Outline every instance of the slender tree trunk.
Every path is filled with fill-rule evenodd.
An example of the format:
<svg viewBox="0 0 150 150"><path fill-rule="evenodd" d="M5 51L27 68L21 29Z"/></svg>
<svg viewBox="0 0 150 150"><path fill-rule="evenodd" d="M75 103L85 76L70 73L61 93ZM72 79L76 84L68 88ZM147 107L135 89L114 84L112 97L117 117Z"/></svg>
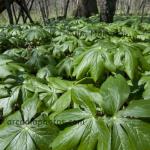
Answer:
<svg viewBox="0 0 150 150"><path fill-rule="evenodd" d="M23 22L24 24L25 22L25 15L23 10L21 8L21 14Z"/></svg>
<svg viewBox="0 0 150 150"><path fill-rule="evenodd" d="M17 3L21 8L27 16L29 18L30 22L34 23L33 22L33 21L31 17L26 3L25 0L18 0L16 1Z"/></svg>
<svg viewBox="0 0 150 150"><path fill-rule="evenodd" d="M55 6L55 8L56 18L58 18L58 11L57 4L57 0L55 0L55 4L54 2Z"/></svg>
<svg viewBox="0 0 150 150"><path fill-rule="evenodd" d="M5 8L12 4L14 0L0 0L0 13L1 13L6 9L8 8Z"/></svg>
<svg viewBox="0 0 150 150"><path fill-rule="evenodd" d="M16 23L17 25L20 19L22 14L21 9L22 8L20 8L18 16L16 20ZM27 5L29 4L30 0L28 0Z"/></svg>
<svg viewBox="0 0 150 150"><path fill-rule="evenodd" d="M6 7L9 19L10 24L14 24L13 15L11 7L12 2L11 4L11 0L5 0L4 4L5 2L5 7Z"/></svg>
<svg viewBox="0 0 150 150"><path fill-rule="evenodd" d="M3 110L4 112L3 108L0 108L0 125L2 123L4 118L3 117Z"/></svg>
<svg viewBox="0 0 150 150"><path fill-rule="evenodd" d="M46 14L43 1L39 1L39 5L42 17L44 24L46 24L46 20L47 20Z"/></svg>
<svg viewBox="0 0 150 150"><path fill-rule="evenodd" d="M131 4L131 0L128 0L126 5L127 5L126 15L129 15L130 14Z"/></svg>
<svg viewBox="0 0 150 150"><path fill-rule="evenodd" d="M78 4L77 5L77 10L76 10L74 15L76 16L74 17L86 17L87 18L97 13L98 13L97 2L96 0L77 0Z"/></svg>
<svg viewBox="0 0 150 150"><path fill-rule="evenodd" d="M34 0L31 0L31 2L28 10L30 14L30 12L31 11L33 4ZM28 16L25 17L25 23L27 20ZM27 3L27 7L29 4L30 3ZM28 0L28 2L29 2L29 1Z"/></svg>
<svg viewBox="0 0 150 150"><path fill-rule="evenodd" d="M49 7L48 0L45 0L45 5L46 9L45 7L46 11L46 16L48 20L49 17Z"/></svg>
<svg viewBox="0 0 150 150"><path fill-rule="evenodd" d="M117 0L100 0L100 21L104 22L111 23L113 22L113 18L115 14L116 8L116 4Z"/></svg>
<svg viewBox="0 0 150 150"><path fill-rule="evenodd" d="M71 0L67 0L66 4L65 5L64 14L64 18L68 17L67 16L68 9L70 1Z"/></svg>
<svg viewBox="0 0 150 150"><path fill-rule="evenodd" d="M141 24L143 21L144 17L144 13L146 4L146 0L143 0L142 10L141 19Z"/></svg>

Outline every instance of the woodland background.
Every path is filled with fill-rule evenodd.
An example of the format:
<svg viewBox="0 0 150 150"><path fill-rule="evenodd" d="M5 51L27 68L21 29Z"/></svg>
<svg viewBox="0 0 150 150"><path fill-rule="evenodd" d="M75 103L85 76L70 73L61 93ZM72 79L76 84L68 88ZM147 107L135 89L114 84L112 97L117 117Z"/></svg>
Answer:
<svg viewBox="0 0 150 150"><path fill-rule="evenodd" d="M56 18L60 16L65 13L66 4L68 0L26 0L26 3L30 6L32 5L32 7L30 11L31 17L32 17L34 21L42 21L42 9L45 9L46 11L47 18ZM150 0L117 0L117 3L116 14L123 15L149 15L150 13ZM69 3L67 13L67 17L69 17L73 16L73 14L77 7L77 2L78 4L79 0L70 0ZM5 24L8 23L8 16L5 10L4 12L0 14L0 22L1 24ZM12 6L16 14L19 13L20 9L17 4L14 3ZM100 7L100 0L97 0L97 4L98 10ZM32 2L33 4L31 4Z"/></svg>

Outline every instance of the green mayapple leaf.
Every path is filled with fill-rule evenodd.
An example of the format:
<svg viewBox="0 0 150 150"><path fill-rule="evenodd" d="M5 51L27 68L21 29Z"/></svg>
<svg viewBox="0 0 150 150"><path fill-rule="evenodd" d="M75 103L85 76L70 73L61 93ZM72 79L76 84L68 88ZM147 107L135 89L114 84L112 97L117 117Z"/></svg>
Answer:
<svg viewBox="0 0 150 150"><path fill-rule="evenodd" d="M118 149L127 150L125 149L134 150L138 150L143 149L148 150L146 149L150 147L150 139L149 141L150 133L150 125L148 123L138 120L124 119L122 120L118 118L118 120L116 120L113 127L112 140L112 148L113 150Z"/></svg>
<svg viewBox="0 0 150 150"><path fill-rule="evenodd" d="M55 76L57 73L56 68L54 66L50 65L49 65L45 67L44 67L39 70L38 71L36 75L38 78L45 79L46 78Z"/></svg>
<svg viewBox="0 0 150 150"><path fill-rule="evenodd" d="M7 97L3 98L0 98L0 108L4 109L3 110L3 115L6 116L10 114L13 110L13 106L17 101L19 97L20 87L18 86L11 89L11 95Z"/></svg>
<svg viewBox="0 0 150 150"><path fill-rule="evenodd" d="M74 105L74 103L78 104L78 105L82 103L83 105L82 107L90 108L90 111L94 110L93 111L94 114L95 112L95 108L94 103L100 104L102 100L102 98L100 94L99 89L98 89L91 85L73 84L75 85L69 86L63 94L63 95L58 98L52 107L52 110L55 111L60 112L64 110L69 107L70 107L70 105ZM82 99L85 99L84 104L82 100ZM71 106L73 107L75 107L76 106Z"/></svg>
<svg viewBox="0 0 150 150"><path fill-rule="evenodd" d="M141 118L150 118L150 109L149 111L150 104L150 100L133 100L135 101L131 101L126 109L121 112L121 115L125 117Z"/></svg>
<svg viewBox="0 0 150 150"><path fill-rule="evenodd" d="M140 150L142 147L147 150L149 146L150 141L149 139L150 135L149 128L150 127L149 123L145 121L140 119L150 118L149 105L149 100L141 100L131 101L127 107L124 106L124 108L122 111L121 109L124 104L128 99L129 93L130 91L126 81L120 74L115 77L111 77L106 80L101 87L100 92L102 96L103 100L95 100L91 98L90 92L87 96L84 91L85 90L80 89L80 92L77 94L76 91L73 91L74 103L77 104L76 108L63 111L58 113L54 113L54 115L50 116L55 122L57 124L73 123L73 126L67 127L62 131L60 133L51 145L53 150L61 150L65 149L67 150L74 149L85 150L83 149L92 150L108 150L114 149L112 150L120 149L124 150L128 149L130 150L134 149ZM74 98L75 92L78 96ZM99 101L100 105L97 105ZM100 97L95 97L96 99ZM143 147L143 142L145 144Z"/></svg>
<svg viewBox="0 0 150 150"><path fill-rule="evenodd" d="M86 127L85 125L80 125L80 127L77 123L77 125L75 125L66 129L62 132L60 132L60 134L55 140L52 144L51 146L53 150L69 150L77 146L78 145L83 133L84 133L84 131Z"/></svg>
<svg viewBox="0 0 150 150"><path fill-rule="evenodd" d="M142 86L140 85L144 85L144 89L145 89L143 93L143 98L147 100L150 99L150 76L148 71L148 74L143 76L139 81L139 85Z"/></svg>
<svg viewBox="0 0 150 150"><path fill-rule="evenodd" d="M64 54L70 53L74 51L75 49L75 47L76 49L78 45L78 41L77 38L73 36L69 36L65 38L64 36L59 36L61 37L57 37L53 40L55 41L59 40L58 41L54 46L53 52L53 56L60 58L58 57L63 56L64 56ZM63 41L65 42L62 42Z"/></svg>
<svg viewBox="0 0 150 150"><path fill-rule="evenodd" d="M22 110L24 118L24 121L31 121L31 120L38 112L38 110L41 104L41 101L40 101L37 93L36 93L32 96L34 97L29 98L23 101L25 102L22 104Z"/></svg>
<svg viewBox="0 0 150 150"><path fill-rule="evenodd" d="M94 150L96 146L96 144L99 148L104 146L108 147L107 148L111 146L108 144L110 141L110 134L109 130L103 120L97 120L96 117L96 104L92 102L91 98L90 97L88 98L86 94L85 97L83 92L82 90L80 94L83 93L83 95L79 95L79 100L75 100L75 104L76 103L82 107L82 110L79 108L72 109L64 111L65 112L58 113L53 116L54 121L59 124L60 123L62 124L71 122L76 124L63 130L54 141L52 144L52 149L54 150L59 149L57 150L62 150L64 149L69 150L75 147L78 147L78 149L83 150L86 148L88 150ZM97 145L98 140L101 145ZM107 141L100 141L102 140L106 139L105 140ZM59 139L64 139L62 140Z"/></svg>
<svg viewBox="0 0 150 150"><path fill-rule="evenodd" d="M135 49L130 46L126 45L125 46L123 45L124 46L119 46L119 48L117 50L116 54L114 56L115 64L119 69L119 66L122 70L126 70L125 71L130 78L131 79L133 79L135 74L136 74L138 65L138 54L139 52Z"/></svg>
<svg viewBox="0 0 150 150"><path fill-rule="evenodd" d="M9 56L4 55L0 55L0 65L4 65L8 63L14 61L12 60L8 57Z"/></svg>
<svg viewBox="0 0 150 150"><path fill-rule="evenodd" d="M66 77L71 77L72 76L73 68L73 58L71 57L67 57L61 61L57 66L58 70L58 74L61 75L67 76L66 75L68 76Z"/></svg>
<svg viewBox="0 0 150 150"><path fill-rule="evenodd" d="M28 61L26 63L27 66L32 67L33 67L33 71L36 71L43 68L44 67L48 64L55 65L55 61L53 57L51 56L46 55L42 54L41 54L35 49L36 50L32 50L32 54Z"/></svg>
<svg viewBox="0 0 150 150"><path fill-rule="evenodd" d="M21 116L20 112L17 112L12 115L8 117L2 125L0 125L0 144L1 150L20 150L20 148L23 150L38 150L36 149L43 150L50 150L49 145L54 139L57 135L58 131L57 127L52 124L45 118L41 116L40 116L31 122L24 122L24 120L22 120L22 116Z"/></svg>
<svg viewBox="0 0 150 150"><path fill-rule="evenodd" d="M110 71L115 71L116 68L115 67L113 60L113 55L112 55L110 50L99 47L96 46L89 50L76 57L75 61L74 62L75 69L74 70L73 75L76 76L77 79L80 79L84 77L85 75L90 74L92 78L96 81L103 75L105 69L108 69Z"/></svg>
<svg viewBox="0 0 150 150"><path fill-rule="evenodd" d="M11 85L7 84L9 85L5 84L0 84L0 98L4 98L9 96L9 86Z"/></svg>
<svg viewBox="0 0 150 150"><path fill-rule="evenodd" d="M31 78L24 81L23 84L23 88L28 91L32 92L33 94L36 93L37 93L39 98L38 99L43 102L46 107L49 108L53 105L56 100L58 96L57 93L59 93L59 91L55 90L42 82L39 80L33 77L31 77Z"/></svg>
<svg viewBox="0 0 150 150"><path fill-rule="evenodd" d="M60 93L61 93L67 90L71 87L73 86L74 82L73 81L63 80L60 78L53 77L49 77L48 79L47 77L48 84L50 87L58 91L60 91Z"/></svg>
<svg viewBox="0 0 150 150"><path fill-rule="evenodd" d="M95 15L87 18L66 18L59 16L56 18L44 19L44 24L36 22L30 24L0 25L0 150L150 150L150 68L150 24L147 16L143 16L141 21L140 16L125 16L115 15L113 23L103 23L99 21L99 15ZM47 16L45 13L41 15ZM89 0L84 0L85 3Z"/></svg>
<svg viewBox="0 0 150 150"><path fill-rule="evenodd" d="M69 111L69 109L61 113L56 115L54 118L55 121L57 122L58 121L62 121L59 123L64 123L62 124L69 122L79 121L90 117L91 115L91 114L85 111L85 112L78 108L74 108L76 109L70 109Z"/></svg>
<svg viewBox="0 0 150 150"><path fill-rule="evenodd" d="M101 120L98 120L98 121L93 118L88 118L90 119L86 119L82 122L77 123L77 124L67 128L59 134L52 144L52 149L55 150L61 150L66 149L64 150L69 150L73 148L76 148L80 150L84 150L85 148L88 150L93 150L97 147L98 150L99 150L102 148L103 150L108 149L111 147L111 135L109 130L105 123Z"/></svg>
<svg viewBox="0 0 150 150"><path fill-rule="evenodd" d="M110 77L102 84L101 89L101 91L100 89L103 98L103 102L102 105L104 110L106 114L111 115L112 115L118 111L123 105L127 100L130 92L130 89L125 79L125 78L120 75L115 76L117 77Z"/></svg>
<svg viewBox="0 0 150 150"><path fill-rule="evenodd" d="M19 61L23 62L28 59L30 55L29 56L30 53L31 52L26 49L22 48L14 48L16 49L11 49L4 52L3 54L4 54L12 58L13 58L13 60Z"/></svg>
<svg viewBox="0 0 150 150"><path fill-rule="evenodd" d="M39 42L42 42L49 39L50 38L50 34L46 31L40 27L38 26L35 26L31 27L31 28L24 31L23 35L23 39L24 39L28 42L33 42L31 43L35 44L39 45Z"/></svg>
<svg viewBox="0 0 150 150"><path fill-rule="evenodd" d="M15 75L19 72L24 72L25 70L25 68L24 68L18 64L16 63L7 56L5 55L0 55L0 78L3 78L1 79L5 78L10 75Z"/></svg>
<svg viewBox="0 0 150 150"><path fill-rule="evenodd" d="M68 107L70 106L72 99L71 94L71 90L68 90L68 91L64 93L61 97L59 97L52 107L52 110L55 111L60 112L64 110Z"/></svg>

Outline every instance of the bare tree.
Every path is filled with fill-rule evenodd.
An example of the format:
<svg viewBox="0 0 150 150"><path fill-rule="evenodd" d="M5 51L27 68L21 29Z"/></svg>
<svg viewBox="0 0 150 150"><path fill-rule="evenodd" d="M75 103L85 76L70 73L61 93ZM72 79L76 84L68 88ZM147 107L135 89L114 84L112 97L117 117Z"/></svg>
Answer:
<svg viewBox="0 0 150 150"><path fill-rule="evenodd" d="M15 10L15 8L12 12L11 4L12 6L13 2L15 2L19 5L21 9L21 13L22 15L27 14L25 15L29 18L30 22L34 22L33 21L30 15L29 11L27 7L26 2L25 0L0 0L0 13L4 11L6 8L7 10L10 24L13 24L14 22L13 13ZM22 14L22 10L23 12L25 14ZM16 16L16 13L15 14Z"/></svg>
<svg viewBox="0 0 150 150"><path fill-rule="evenodd" d="M100 19L102 22L106 22L109 23L113 22L113 18L115 14L116 8L116 4L117 0L100 0Z"/></svg>
<svg viewBox="0 0 150 150"><path fill-rule="evenodd" d="M7 10L10 24L14 24L13 17L12 9L11 8L11 4L14 2L11 0L5 0L4 3L4 5Z"/></svg>
<svg viewBox="0 0 150 150"><path fill-rule="evenodd" d="M90 17L90 16L98 13L97 2L96 0L77 0L77 8L75 12L75 17L88 17L86 18Z"/></svg>
<svg viewBox="0 0 150 150"><path fill-rule="evenodd" d="M70 1L71 0L67 0L66 5L65 3L64 14L64 18L68 17L67 16L68 9Z"/></svg>
<svg viewBox="0 0 150 150"><path fill-rule="evenodd" d="M147 0L143 0L142 3L142 7L141 5L142 9L141 20L141 22L143 22L144 14L145 9Z"/></svg>
<svg viewBox="0 0 150 150"><path fill-rule="evenodd" d="M126 15L129 15L130 14L131 4L131 0L127 0L126 4L127 8L126 11Z"/></svg>
<svg viewBox="0 0 150 150"><path fill-rule="evenodd" d="M11 24L16 23L18 23L22 18L24 23L25 22L26 22L28 18L32 23L32 17L31 19L30 14L31 8L33 13L33 14L36 19L39 19L44 17L46 21L49 17L61 18L62 19L66 18L68 14L72 14L77 17L88 17L99 12L97 8L99 8L100 12L100 17L101 21L110 22L114 21L112 20L116 10L117 15L118 14L127 15L132 14L141 15L141 21L143 20L143 16L146 14L150 13L150 6L148 3L150 0L146 0L144 3L145 0L0 0L0 13L7 9L8 15L9 20ZM12 5L14 1L15 2L19 5L19 7L15 4L16 5ZM117 5L116 6L116 1L117 1ZM73 12L75 9L74 14Z"/></svg>

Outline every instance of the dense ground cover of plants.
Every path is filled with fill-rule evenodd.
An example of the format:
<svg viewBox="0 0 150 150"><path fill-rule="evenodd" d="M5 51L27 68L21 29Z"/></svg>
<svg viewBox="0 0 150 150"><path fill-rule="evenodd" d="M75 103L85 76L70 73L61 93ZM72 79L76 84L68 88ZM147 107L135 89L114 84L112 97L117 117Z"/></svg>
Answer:
<svg viewBox="0 0 150 150"><path fill-rule="evenodd" d="M0 27L0 124L0 150L96 150L150 150L150 23L144 23L140 24L131 19L124 21L118 21L111 24L99 23L98 17L92 17L86 21L85 19L58 21L53 21L46 26L38 25L23 25Z"/></svg>

